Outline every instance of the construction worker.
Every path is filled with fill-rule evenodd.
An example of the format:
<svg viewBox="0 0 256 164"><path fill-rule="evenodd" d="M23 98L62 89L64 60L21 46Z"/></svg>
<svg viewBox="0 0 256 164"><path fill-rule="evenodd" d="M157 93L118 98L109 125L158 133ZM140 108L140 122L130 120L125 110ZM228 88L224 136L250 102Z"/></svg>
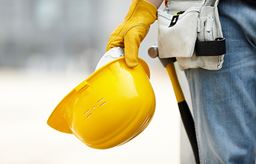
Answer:
<svg viewBox="0 0 256 164"><path fill-rule="evenodd" d="M221 0L218 6L223 32L226 39L226 50L225 61L221 70L211 71L200 68L186 69L185 71L190 87L197 137L199 149L200 163L211 164L225 163L250 164L255 163L256 159L256 59L256 1L252 0ZM124 47L126 65L130 67L135 67L138 63L138 50L141 42L146 35L151 25L157 18L157 9L161 4L163 0L133 0L128 13L124 20L112 34L107 45L107 50L114 47Z"/></svg>

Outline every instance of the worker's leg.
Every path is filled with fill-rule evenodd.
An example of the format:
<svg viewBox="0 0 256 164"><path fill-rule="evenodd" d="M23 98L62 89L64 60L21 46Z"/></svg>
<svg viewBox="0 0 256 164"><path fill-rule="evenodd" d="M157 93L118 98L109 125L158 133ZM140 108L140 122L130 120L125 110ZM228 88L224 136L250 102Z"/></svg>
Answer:
<svg viewBox="0 0 256 164"><path fill-rule="evenodd" d="M196 127L197 137L199 144L199 151L201 163L206 164L231 163L242 164L254 164L256 155L256 67L256 9L239 1L223 0L220 3L219 8L224 35L226 39L227 51L224 64L222 69L218 71L210 71L202 69L192 69L186 70L186 73L190 87Z"/></svg>

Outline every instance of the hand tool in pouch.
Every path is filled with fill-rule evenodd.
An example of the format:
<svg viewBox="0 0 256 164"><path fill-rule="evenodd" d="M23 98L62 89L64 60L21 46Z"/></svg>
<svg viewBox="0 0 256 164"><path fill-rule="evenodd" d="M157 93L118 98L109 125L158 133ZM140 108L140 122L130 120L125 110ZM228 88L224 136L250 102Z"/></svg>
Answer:
<svg viewBox="0 0 256 164"><path fill-rule="evenodd" d="M174 62L177 60L174 58L159 58L158 55L158 48L156 47L152 47L148 49L149 56L153 58L158 57L165 68L168 74L171 81L178 104L179 110L183 124L193 150L194 155L196 163L196 164L200 164L199 157L198 146L197 142L196 137L195 127L193 117L191 113L187 103L184 96L177 77L174 65Z"/></svg>

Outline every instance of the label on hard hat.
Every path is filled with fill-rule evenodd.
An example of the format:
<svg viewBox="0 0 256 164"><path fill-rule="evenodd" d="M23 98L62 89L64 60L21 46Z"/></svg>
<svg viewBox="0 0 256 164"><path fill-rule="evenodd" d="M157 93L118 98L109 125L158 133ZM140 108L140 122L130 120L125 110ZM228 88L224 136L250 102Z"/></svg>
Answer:
<svg viewBox="0 0 256 164"><path fill-rule="evenodd" d="M122 48L118 47L115 47L111 49L104 54L99 61L97 65L95 70L96 70L110 62L122 56L123 56L124 53Z"/></svg>

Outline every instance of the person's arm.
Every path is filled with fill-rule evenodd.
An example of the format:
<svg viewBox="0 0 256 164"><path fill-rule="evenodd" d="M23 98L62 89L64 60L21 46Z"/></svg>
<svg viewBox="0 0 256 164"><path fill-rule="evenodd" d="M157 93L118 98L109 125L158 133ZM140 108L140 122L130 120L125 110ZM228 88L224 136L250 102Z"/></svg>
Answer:
<svg viewBox="0 0 256 164"><path fill-rule="evenodd" d="M157 9L161 4L163 0L133 0L129 10L128 13L124 19L124 20L116 29L111 35L107 45L106 51L114 47L120 47L124 48L124 53L126 64L130 67L135 67L138 63L138 51L140 44L145 37L149 29L151 24L156 20L157 16Z"/></svg>
<svg viewBox="0 0 256 164"><path fill-rule="evenodd" d="M148 0L150 3L155 4L153 5L157 8L160 8L158 7L162 4L163 0Z"/></svg>

